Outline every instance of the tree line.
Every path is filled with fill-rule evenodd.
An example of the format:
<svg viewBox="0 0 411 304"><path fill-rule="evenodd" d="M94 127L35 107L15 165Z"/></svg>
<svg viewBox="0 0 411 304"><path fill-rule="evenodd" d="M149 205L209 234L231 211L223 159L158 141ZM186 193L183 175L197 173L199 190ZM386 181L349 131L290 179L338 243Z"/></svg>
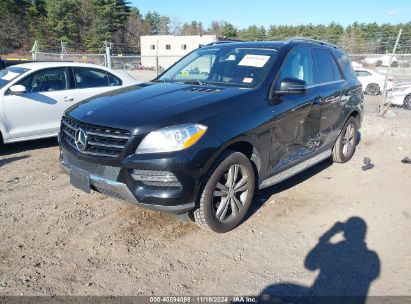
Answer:
<svg viewBox="0 0 411 304"><path fill-rule="evenodd" d="M178 19L161 15L155 11L142 15L138 9L130 5L126 0L0 0L0 54L4 54L29 51L35 40L42 51L59 51L61 47L60 42L64 42L70 52L101 52L104 43L112 43L115 53L138 53L140 49L139 43L141 35L196 35L213 34L223 38L229 38L241 40L281 40L297 36L324 40L338 45L350 53L384 53L392 50L398 32L401 27L403 31L398 50L400 52L411 52L411 22L400 24L354 23L344 27L337 23L333 22L327 25L272 25L268 27L253 25L240 30L228 21L213 21L208 27L198 21L182 22Z"/></svg>

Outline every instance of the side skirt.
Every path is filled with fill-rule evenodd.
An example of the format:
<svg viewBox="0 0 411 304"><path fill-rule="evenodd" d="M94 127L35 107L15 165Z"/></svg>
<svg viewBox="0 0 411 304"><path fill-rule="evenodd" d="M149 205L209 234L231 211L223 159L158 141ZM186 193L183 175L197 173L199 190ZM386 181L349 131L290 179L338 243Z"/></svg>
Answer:
<svg viewBox="0 0 411 304"><path fill-rule="evenodd" d="M57 137L58 133L59 132L53 132L55 133L50 133L39 135L35 135L31 136L14 138L10 138L6 140L4 140L4 143L11 143L25 141L41 139L49 138L53 137Z"/></svg>
<svg viewBox="0 0 411 304"><path fill-rule="evenodd" d="M268 187L281 182L303 171L308 168L313 166L329 158L332 154L332 150L327 150L320 153L283 171L277 174L262 181L259 187L261 189Z"/></svg>

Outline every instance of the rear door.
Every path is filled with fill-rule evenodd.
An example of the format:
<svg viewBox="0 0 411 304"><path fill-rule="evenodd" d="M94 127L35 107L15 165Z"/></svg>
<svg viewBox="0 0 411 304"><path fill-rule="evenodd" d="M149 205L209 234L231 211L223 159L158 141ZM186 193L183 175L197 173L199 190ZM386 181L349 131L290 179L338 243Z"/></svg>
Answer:
<svg viewBox="0 0 411 304"><path fill-rule="evenodd" d="M81 67L73 67L74 83L75 88L74 93L76 102L79 102L87 98L121 87L122 82L119 78L108 72L102 69L95 68Z"/></svg>
<svg viewBox="0 0 411 304"><path fill-rule="evenodd" d="M26 89L26 93L14 94L7 90L4 96L4 107L7 126L11 138L33 137L49 135L58 133L61 117L65 109L74 103L73 92L70 88L70 67L62 67L60 68L53 68L40 70L29 75L15 84L23 85Z"/></svg>
<svg viewBox="0 0 411 304"><path fill-rule="evenodd" d="M316 150L318 145L320 122L320 108L315 104L317 95L314 85L313 72L313 61L310 47L297 47L290 50L280 69L280 73L277 79L276 86L282 79L289 78L297 78L306 81L307 85L307 90L305 95L286 95L281 97L281 102L273 107L274 123L271 153L270 158L271 170L275 171L283 167L296 162L300 159Z"/></svg>
<svg viewBox="0 0 411 304"><path fill-rule="evenodd" d="M313 91L316 96L316 107L319 107L320 114L321 118L319 124L320 140L319 144L323 147L332 147L338 132L339 132L339 119L343 107L341 103L341 96L344 86L345 81L339 68L332 54L328 49L318 48L313 48L312 50L314 61L314 84Z"/></svg>

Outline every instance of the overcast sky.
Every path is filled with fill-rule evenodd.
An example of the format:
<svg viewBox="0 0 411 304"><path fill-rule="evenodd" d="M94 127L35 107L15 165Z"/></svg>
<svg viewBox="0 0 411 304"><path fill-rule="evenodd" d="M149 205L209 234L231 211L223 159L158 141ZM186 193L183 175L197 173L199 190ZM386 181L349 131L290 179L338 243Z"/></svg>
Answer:
<svg viewBox="0 0 411 304"><path fill-rule="evenodd" d="M149 11L157 10L160 14L175 18L184 23L194 20L203 22L206 27L214 20L226 20L241 28L254 24L267 26L271 24L280 25L290 24L294 25L311 23L316 24L327 24L333 21L345 26L356 21L363 23L375 22L380 23L403 23L411 21L411 0L345 0L341 1L323 0L295 0L291 1L261 0L248 1L244 0L148 0L130 0L131 4L139 8L143 16Z"/></svg>

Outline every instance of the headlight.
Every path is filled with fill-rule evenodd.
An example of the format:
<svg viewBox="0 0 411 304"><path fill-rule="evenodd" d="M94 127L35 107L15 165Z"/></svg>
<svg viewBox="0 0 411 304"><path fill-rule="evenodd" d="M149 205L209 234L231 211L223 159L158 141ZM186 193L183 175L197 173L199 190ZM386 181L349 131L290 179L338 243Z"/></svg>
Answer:
<svg viewBox="0 0 411 304"><path fill-rule="evenodd" d="M190 147L193 145L203 136L207 129L207 127L199 124L185 124L165 128L154 131L150 133L145 137L136 150L136 154L167 152L177 151L185 149Z"/></svg>

